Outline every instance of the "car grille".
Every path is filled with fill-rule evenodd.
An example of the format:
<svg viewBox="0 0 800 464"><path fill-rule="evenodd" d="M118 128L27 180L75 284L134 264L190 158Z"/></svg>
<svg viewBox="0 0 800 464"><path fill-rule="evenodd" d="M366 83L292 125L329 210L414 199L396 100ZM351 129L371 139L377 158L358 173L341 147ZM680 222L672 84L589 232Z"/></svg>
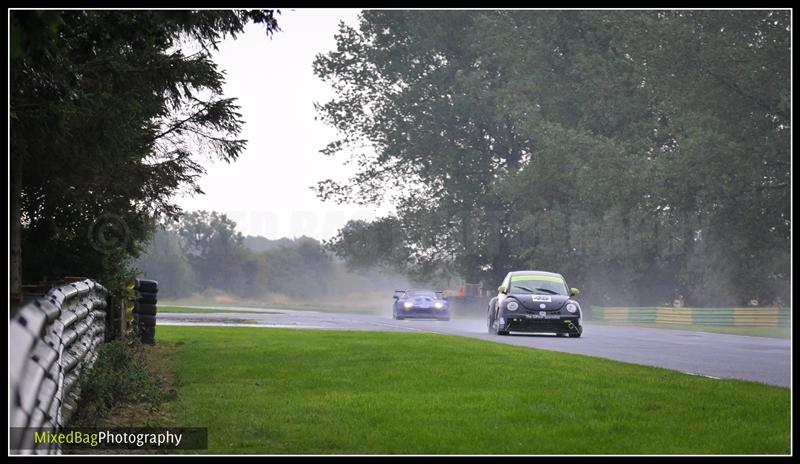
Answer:
<svg viewBox="0 0 800 464"><path fill-rule="evenodd" d="M509 326L509 330L514 331L559 331L557 332L566 331L569 329L568 324L564 323L563 320L557 319L543 320L545 319L523 319L516 321L510 321Z"/></svg>

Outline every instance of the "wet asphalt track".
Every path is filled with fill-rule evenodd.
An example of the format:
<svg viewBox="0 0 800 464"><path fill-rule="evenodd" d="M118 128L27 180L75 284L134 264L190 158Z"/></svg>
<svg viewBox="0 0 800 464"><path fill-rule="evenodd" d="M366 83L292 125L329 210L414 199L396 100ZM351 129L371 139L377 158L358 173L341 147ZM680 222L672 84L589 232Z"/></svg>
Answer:
<svg viewBox="0 0 800 464"><path fill-rule="evenodd" d="M485 321L476 319L454 319L448 322L428 320L393 320L390 315L383 316L280 309L266 309L280 314L236 313L231 307L221 313L192 314L186 313L160 313L157 317L157 325L218 325L349 330L423 332L464 336L506 344L606 358L636 364L655 366L703 376L741 379L788 387L791 381L790 340L736 335L676 330L585 324L582 338L561 338L546 334L513 334L509 336L495 336L487 333ZM247 311L260 311L253 308L240 308Z"/></svg>

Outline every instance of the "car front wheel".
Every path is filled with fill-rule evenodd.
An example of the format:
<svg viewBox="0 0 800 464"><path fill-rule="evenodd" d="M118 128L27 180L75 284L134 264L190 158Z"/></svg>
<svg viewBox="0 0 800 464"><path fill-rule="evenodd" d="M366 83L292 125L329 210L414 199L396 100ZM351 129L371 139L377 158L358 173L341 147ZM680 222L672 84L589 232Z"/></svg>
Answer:
<svg viewBox="0 0 800 464"><path fill-rule="evenodd" d="M504 331L499 329L499 323L496 329L493 326L496 319L496 314L495 310L490 310L490 315L487 320L488 330L489 334L502 335L508 335L509 333L508 331Z"/></svg>

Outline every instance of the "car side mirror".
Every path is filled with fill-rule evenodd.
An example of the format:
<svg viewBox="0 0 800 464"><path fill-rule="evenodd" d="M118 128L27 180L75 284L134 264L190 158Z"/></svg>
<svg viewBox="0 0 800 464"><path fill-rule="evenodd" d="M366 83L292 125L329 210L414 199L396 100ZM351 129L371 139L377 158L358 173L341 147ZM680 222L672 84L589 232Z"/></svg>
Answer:
<svg viewBox="0 0 800 464"><path fill-rule="evenodd" d="M580 292L578 288L571 288L570 291L570 297L578 295Z"/></svg>
<svg viewBox="0 0 800 464"><path fill-rule="evenodd" d="M507 293L506 292L506 287L501 285L501 286L498 287L498 293L503 294Z"/></svg>

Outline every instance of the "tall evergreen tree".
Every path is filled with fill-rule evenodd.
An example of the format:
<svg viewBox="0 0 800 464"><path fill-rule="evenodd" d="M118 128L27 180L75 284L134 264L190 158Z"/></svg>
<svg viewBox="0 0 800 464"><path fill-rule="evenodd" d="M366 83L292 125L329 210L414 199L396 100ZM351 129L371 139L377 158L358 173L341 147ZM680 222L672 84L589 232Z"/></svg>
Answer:
<svg viewBox="0 0 800 464"><path fill-rule="evenodd" d="M194 156L203 152L228 163L236 160L247 142L237 137L243 124L234 99L222 97L223 75L209 55L222 38L239 35L249 21L263 24L268 34L278 29L273 10L131 11L11 11L10 113L11 129L11 273L12 295L19 295L21 282L66 275L87 275L112 286L129 273L127 263L152 231L153 217L163 215L174 217L179 211L170 198L181 187L199 192L195 179L204 172ZM186 55L180 47L187 42L196 45L198 52Z"/></svg>

